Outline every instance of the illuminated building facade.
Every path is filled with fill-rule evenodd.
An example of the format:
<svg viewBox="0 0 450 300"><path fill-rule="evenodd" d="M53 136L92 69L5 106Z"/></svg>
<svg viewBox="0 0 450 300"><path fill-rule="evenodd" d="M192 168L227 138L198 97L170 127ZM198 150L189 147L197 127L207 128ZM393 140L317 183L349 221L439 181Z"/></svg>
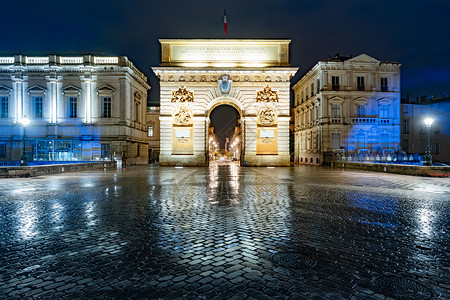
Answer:
<svg viewBox="0 0 450 300"><path fill-rule="evenodd" d="M295 93L295 128L294 132L295 146L294 163L307 164L325 164L335 154L347 155L356 154L379 154L396 152L400 150L400 64L395 62L382 62L362 53L361 55L352 58L339 56L319 61L293 88Z"/></svg>
<svg viewBox="0 0 450 300"><path fill-rule="evenodd" d="M111 159L114 155L119 158L122 152L126 153L129 163L147 163L148 148L146 118L147 92L150 87L147 83L147 78L124 56L110 57L86 55L80 56L29 56L16 55L0 58L0 161L16 161L20 158L24 141L28 160L57 161L81 161ZM26 141L21 123L23 119L31 120L26 129Z"/></svg>
<svg viewBox="0 0 450 300"><path fill-rule="evenodd" d="M209 136L210 114L212 110L220 105L230 105L239 112L241 129L240 158L241 165L258 166L277 166L289 165L289 119L290 97L290 80L298 68L289 67L289 40L184 40L176 39L174 40L160 40L162 57L160 66L153 68L160 81L160 142L161 146L160 161L161 165L177 165L206 166L209 162Z"/></svg>

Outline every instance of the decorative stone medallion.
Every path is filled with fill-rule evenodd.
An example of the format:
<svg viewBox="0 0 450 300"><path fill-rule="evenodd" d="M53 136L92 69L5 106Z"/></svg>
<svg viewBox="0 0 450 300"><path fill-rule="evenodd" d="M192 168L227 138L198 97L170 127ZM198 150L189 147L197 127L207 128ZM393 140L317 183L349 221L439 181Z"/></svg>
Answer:
<svg viewBox="0 0 450 300"><path fill-rule="evenodd" d="M174 110L173 115L173 123L177 125L189 125L193 123L193 115L191 110L187 107L183 105L181 105Z"/></svg>
<svg viewBox="0 0 450 300"><path fill-rule="evenodd" d="M265 126L271 126L276 124L277 122L277 114L276 110L272 107L264 107L266 108L262 108L258 113L258 119L257 117L258 124Z"/></svg>
<svg viewBox="0 0 450 300"><path fill-rule="evenodd" d="M225 74L220 77L222 78L218 80L218 84L219 90L222 96L228 96L231 90L232 82L232 81L227 74Z"/></svg>

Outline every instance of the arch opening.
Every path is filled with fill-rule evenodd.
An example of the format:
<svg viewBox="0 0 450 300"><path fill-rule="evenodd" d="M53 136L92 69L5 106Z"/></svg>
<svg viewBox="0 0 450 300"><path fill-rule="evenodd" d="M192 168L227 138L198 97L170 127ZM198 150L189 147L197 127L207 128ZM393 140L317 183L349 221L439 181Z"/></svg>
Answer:
<svg viewBox="0 0 450 300"><path fill-rule="evenodd" d="M211 107L208 113L210 121L209 123L208 134L209 164L222 164L233 163L240 164L242 155L242 137L241 114L238 107L229 103L217 103Z"/></svg>

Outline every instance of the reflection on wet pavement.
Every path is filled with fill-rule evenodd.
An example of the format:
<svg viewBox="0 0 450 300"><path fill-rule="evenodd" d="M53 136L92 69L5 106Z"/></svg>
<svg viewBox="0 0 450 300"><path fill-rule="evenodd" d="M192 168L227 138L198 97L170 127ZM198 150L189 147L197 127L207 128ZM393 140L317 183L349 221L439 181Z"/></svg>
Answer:
<svg viewBox="0 0 450 300"><path fill-rule="evenodd" d="M63 174L27 179L1 179L0 184L0 298L38 297L43 298L168 298L261 298L288 297L328 299L381 299L385 296L407 299L450 298L450 250L449 239L450 183L448 179L415 177L365 172L336 170L318 167L264 168L242 168L234 163L206 168L130 167L125 170Z"/></svg>

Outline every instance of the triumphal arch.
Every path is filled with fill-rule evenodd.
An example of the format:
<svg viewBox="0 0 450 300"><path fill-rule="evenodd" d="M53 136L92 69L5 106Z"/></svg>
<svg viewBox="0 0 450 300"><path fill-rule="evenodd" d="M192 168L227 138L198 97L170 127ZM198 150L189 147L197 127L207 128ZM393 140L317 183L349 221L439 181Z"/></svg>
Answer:
<svg viewBox="0 0 450 300"><path fill-rule="evenodd" d="M240 165L255 166L288 166L290 162L289 151L290 79L298 69L289 66L289 40L176 39L161 39L161 65L153 68L160 81L160 165L207 166L209 162L210 140L210 115L213 109L221 105L228 105L234 107L240 115Z"/></svg>

